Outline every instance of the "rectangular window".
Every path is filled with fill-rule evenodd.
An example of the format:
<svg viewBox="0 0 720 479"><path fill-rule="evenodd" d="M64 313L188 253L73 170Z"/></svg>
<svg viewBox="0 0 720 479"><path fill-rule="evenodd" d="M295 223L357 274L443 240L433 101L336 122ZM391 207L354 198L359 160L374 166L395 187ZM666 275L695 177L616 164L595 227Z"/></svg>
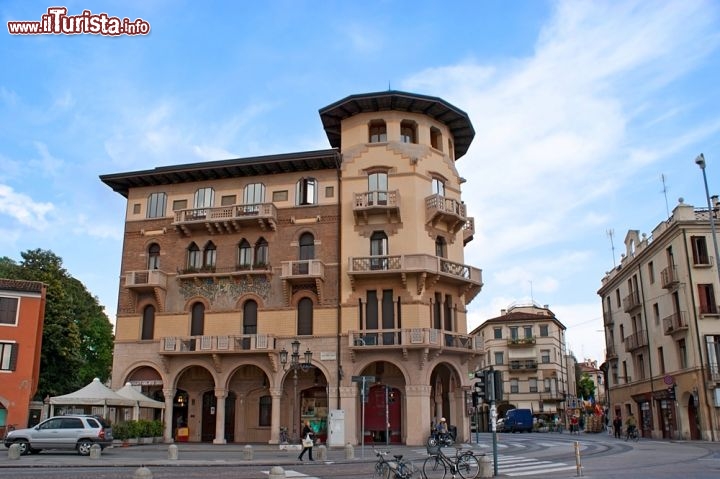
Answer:
<svg viewBox="0 0 720 479"><path fill-rule="evenodd" d="M717 314L718 312L717 306L715 301L715 297L713 288L713 284L698 284L698 295L700 314Z"/></svg>
<svg viewBox="0 0 720 479"><path fill-rule="evenodd" d="M133 214L137 215L140 214L141 210L141 205L140 203L137 203L133 204Z"/></svg>
<svg viewBox="0 0 720 479"><path fill-rule="evenodd" d="M228 206L235 205L237 200L237 199L236 195L226 195L221 197L221 206Z"/></svg>
<svg viewBox="0 0 720 479"><path fill-rule="evenodd" d="M654 303L653 306L653 312L655 323L655 325L659 325L660 321L659 303Z"/></svg>
<svg viewBox="0 0 720 479"><path fill-rule="evenodd" d="M502 328L498 327L496 328L494 328L494 339L502 339Z"/></svg>
<svg viewBox="0 0 720 479"><path fill-rule="evenodd" d="M549 335L549 326L547 325L541 325L539 326L540 332L540 336L543 337L548 337Z"/></svg>
<svg viewBox="0 0 720 479"><path fill-rule="evenodd" d="M173 211L184 210L182 209L187 209L187 201L186 199L184 200L174 200L173 203L172 207Z"/></svg>
<svg viewBox="0 0 720 479"><path fill-rule="evenodd" d="M494 353L495 359L495 365L503 365L504 363L504 354L501 350L500 352L496 352Z"/></svg>
<svg viewBox="0 0 720 479"><path fill-rule="evenodd" d="M17 360L17 356L18 348L16 343L0 343L0 370L9 371L14 371L16 367Z"/></svg>
<svg viewBox="0 0 720 479"><path fill-rule="evenodd" d="M519 328L517 327L510 327L510 335L511 339L515 340L519 338L518 333Z"/></svg>
<svg viewBox="0 0 720 479"><path fill-rule="evenodd" d="M516 378L512 378L510 381L510 392L513 393L519 393L519 380Z"/></svg>
<svg viewBox="0 0 720 479"><path fill-rule="evenodd" d="M705 236L691 236L693 260L693 265L710 265L710 260L708 252L707 244Z"/></svg>
<svg viewBox="0 0 720 479"><path fill-rule="evenodd" d="M525 338L532 338L532 326L525 326L524 329Z"/></svg>
<svg viewBox="0 0 720 479"><path fill-rule="evenodd" d="M714 378L720 377L720 335L706 335L705 338L710 376Z"/></svg>
<svg viewBox="0 0 720 479"><path fill-rule="evenodd" d="M538 391L537 378L530 378L528 379L529 387L529 392L532 393L537 393Z"/></svg>
<svg viewBox="0 0 720 479"><path fill-rule="evenodd" d="M655 277L654 264L651 260L648 264L648 272L649 280L650 284L654 284L655 280Z"/></svg>
<svg viewBox="0 0 720 479"><path fill-rule="evenodd" d="M627 361L622 361L622 366L623 378L625 383L629 383L631 382L631 378L628 375Z"/></svg>
<svg viewBox="0 0 720 479"><path fill-rule="evenodd" d="M167 197L164 192L160 192L151 194L148 198L146 217L149 218L155 218L164 217L166 208Z"/></svg>
<svg viewBox="0 0 720 479"><path fill-rule="evenodd" d="M296 195L296 205L311 205L317 203L317 180L313 178L302 178L297 182Z"/></svg>
<svg viewBox="0 0 720 479"><path fill-rule="evenodd" d="M334 196L334 187L332 186L327 186L325 189L325 197L328 198L333 198Z"/></svg>
<svg viewBox="0 0 720 479"><path fill-rule="evenodd" d="M549 364L550 362L550 350L541 350L541 362L544 364Z"/></svg>
<svg viewBox="0 0 720 479"><path fill-rule="evenodd" d="M619 291L619 289L616 289L615 294L616 292L616 306L618 309L621 305L620 289Z"/></svg>
<svg viewBox="0 0 720 479"><path fill-rule="evenodd" d="M685 369L688 367L687 354L687 350L685 340L686 339L682 339L677 342L678 348L678 358L680 365L680 369Z"/></svg>
<svg viewBox="0 0 720 479"><path fill-rule="evenodd" d="M17 320L17 315L19 298L4 297L0 297L0 324L15 325Z"/></svg>
<svg viewBox="0 0 720 479"><path fill-rule="evenodd" d="M638 379L645 379L645 375L644 358L643 354L639 354L637 358L638 370Z"/></svg>
<svg viewBox="0 0 720 479"><path fill-rule="evenodd" d="M665 374L666 371L663 347L658 347L657 350L657 354L660 373L661 374Z"/></svg>
<svg viewBox="0 0 720 479"><path fill-rule="evenodd" d="M273 198L273 202L280 202L287 201L288 199L288 191L286 190L282 190L280 191L275 191L274 190L272 200Z"/></svg>
<svg viewBox="0 0 720 479"><path fill-rule="evenodd" d="M551 380L548 378L547 378L543 380L544 392L551 392Z"/></svg>

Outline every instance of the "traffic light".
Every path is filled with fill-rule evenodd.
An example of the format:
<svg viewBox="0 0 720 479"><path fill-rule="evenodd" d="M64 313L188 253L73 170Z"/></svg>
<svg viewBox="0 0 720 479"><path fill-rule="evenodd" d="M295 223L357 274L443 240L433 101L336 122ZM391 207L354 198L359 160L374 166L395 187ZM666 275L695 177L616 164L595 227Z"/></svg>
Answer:
<svg viewBox="0 0 720 479"><path fill-rule="evenodd" d="M493 399L496 401L502 401L504 393L503 382L503 376L502 371L496 370L492 372L494 376L493 387L494 385L494 394Z"/></svg>
<svg viewBox="0 0 720 479"><path fill-rule="evenodd" d="M480 401L486 399L486 371L475 371L476 382L474 383L473 398L473 405L476 406L480 403Z"/></svg>

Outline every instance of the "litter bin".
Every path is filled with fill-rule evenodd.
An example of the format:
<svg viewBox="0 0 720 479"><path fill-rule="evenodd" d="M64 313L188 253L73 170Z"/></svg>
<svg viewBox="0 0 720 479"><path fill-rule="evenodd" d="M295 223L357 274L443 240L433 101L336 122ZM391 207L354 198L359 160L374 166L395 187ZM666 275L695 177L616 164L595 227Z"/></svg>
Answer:
<svg viewBox="0 0 720 479"><path fill-rule="evenodd" d="M457 441L457 427L453 425L449 425L451 426L448 426L448 433L450 434L453 439L453 441Z"/></svg>
<svg viewBox="0 0 720 479"><path fill-rule="evenodd" d="M187 427L179 427L181 428L177 428L177 441L180 442L188 442L189 436L189 428Z"/></svg>

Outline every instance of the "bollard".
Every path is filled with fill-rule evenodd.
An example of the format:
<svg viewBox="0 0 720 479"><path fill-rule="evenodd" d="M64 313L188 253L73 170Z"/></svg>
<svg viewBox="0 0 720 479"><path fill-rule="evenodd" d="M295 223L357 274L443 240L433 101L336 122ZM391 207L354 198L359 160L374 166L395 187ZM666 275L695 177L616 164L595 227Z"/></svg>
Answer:
<svg viewBox="0 0 720 479"><path fill-rule="evenodd" d="M134 479L152 479L153 475L151 471L147 468L143 466L136 470L133 476Z"/></svg>
<svg viewBox="0 0 720 479"><path fill-rule="evenodd" d="M15 460L20 459L21 453L20 445L18 444L11 444L9 448L8 455L8 459L12 459Z"/></svg>
<svg viewBox="0 0 720 479"><path fill-rule="evenodd" d="M315 459L320 461L324 461L327 460L327 449L325 445L321 445L313 449L315 449Z"/></svg>
<svg viewBox="0 0 720 479"><path fill-rule="evenodd" d="M345 459L354 459L354 449L352 445L353 444L347 443L345 447Z"/></svg>
<svg viewBox="0 0 720 479"><path fill-rule="evenodd" d="M492 462L488 456L484 455L480 457L479 463L480 471L479 477L484 478L488 478L493 477Z"/></svg>
<svg viewBox="0 0 720 479"><path fill-rule="evenodd" d="M243 459L246 460L252 460L253 458L253 448L251 445L247 445L244 447L243 454Z"/></svg>
<svg viewBox="0 0 720 479"><path fill-rule="evenodd" d="M101 456L102 451L102 447L98 444L93 444L90 448L90 453L89 455L90 459L99 459Z"/></svg>
<svg viewBox="0 0 720 479"><path fill-rule="evenodd" d="M171 444L168 448L168 459L171 460L177 460L178 458L178 449L177 445L173 444Z"/></svg>
<svg viewBox="0 0 720 479"><path fill-rule="evenodd" d="M287 477L283 468L279 466L273 466L270 470L269 474L268 479L283 479Z"/></svg>

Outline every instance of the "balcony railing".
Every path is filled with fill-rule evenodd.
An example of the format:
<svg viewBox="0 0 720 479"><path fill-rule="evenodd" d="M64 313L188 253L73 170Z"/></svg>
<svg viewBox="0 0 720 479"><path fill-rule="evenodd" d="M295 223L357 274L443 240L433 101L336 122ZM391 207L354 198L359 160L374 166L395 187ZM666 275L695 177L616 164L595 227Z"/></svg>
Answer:
<svg viewBox="0 0 720 479"><path fill-rule="evenodd" d="M310 278L324 278L324 270L325 266L323 262L316 259L308 260L286 261L281 262L281 279L290 279L297 278L301 279Z"/></svg>
<svg viewBox="0 0 720 479"><path fill-rule="evenodd" d="M482 339L478 336L474 336L429 328L409 328L407 329L393 329L352 331L348 331L349 345L351 349L362 350L398 347L409 348L420 348L429 347L478 352L483 350Z"/></svg>
<svg viewBox="0 0 720 479"><path fill-rule="evenodd" d="M510 371L535 371L538 369L538 365L537 361L533 360L526 360L522 361L518 360L511 360L509 364Z"/></svg>
<svg viewBox="0 0 720 479"><path fill-rule="evenodd" d="M275 230L277 222L277 210L273 203L261 203L259 204L233 205L217 207L187 209L176 211L173 225L184 234L189 235L194 230L212 234L237 233L242 227L257 226L262 230Z"/></svg>
<svg viewBox="0 0 720 479"><path fill-rule="evenodd" d="M720 363L716 362L710 362L708 365L708 379L711 381L720 381ZM717 344L714 345L717 347Z"/></svg>
<svg viewBox="0 0 720 479"><path fill-rule="evenodd" d="M206 353L230 353L253 352L267 352L275 349L275 337L270 335L260 334L251 334L247 335L200 336L180 337L162 337L160 343L160 354Z"/></svg>
<svg viewBox="0 0 720 479"><path fill-rule="evenodd" d="M626 312L630 312L640 307L641 304L638 292L633 291L623 299L623 310Z"/></svg>
<svg viewBox="0 0 720 479"><path fill-rule="evenodd" d="M672 265L665 268L661 271L661 286L666 289L674 288L679 282L676 265Z"/></svg>
<svg viewBox="0 0 720 479"><path fill-rule="evenodd" d="M272 272L271 266L267 264L248 264L246 265L238 265L227 267L206 266L198 267L188 267L177 270L178 278L197 277L211 277L232 276L255 275L259 274L266 275Z"/></svg>
<svg viewBox="0 0 720 479"><path fill-rule="evenodd" d="M434 226L440 223L445 224L449 232L456 233L467 223L467 216L466 205L460 201L442 196L443 195L435 194L425 198L426 210L426 221Z"/></svg>
<svg viewBox="0 0 720 479"><path fill-rule="evenodd" d="M369 216L376 215L386 215L390 221L400 221L400 195L399 190L391 190L389 191L371 191L359 193L355 193L355 200L353 206L353 213L357 222L361 220L367 224Z"/></svg>
<svg viewBox="0 0 720 479"><path fill-rule="evenodd" d="M523 338L509 338L507 342L508 346L515 346L513 347L521 346L519 347L528 346L534 346L536 343L536 337L525 337Z"/></svg>
<svg viewBox="0 0 720 479"><path fill-rule="evenodd" d="M688 328L688 323L686 317L685 312L676 312L671 315L664 318L663 321L664 330L664 334L669 335L677 332L686 331Z"/></svg>
<svg viewBox="0 0 720 479"><path fill-rule="evenodd" d="M624 342L625 344L626 351L629 352L648 346L648 342L647 338L646 331L642 330L625 338Z"/></svg>
<svg viewBox="0 0 720 479"><path fill-rule="evenodd" d="M475 225L474 218L468 217L466 222L463 226L462 231L463 229L463 246L470 242L473 238L475 233Z"/></svg>
<svg viewBox="0 0 720 479"><path fill-rule="evenodd" d="M482 284L481 270L467 265L450 261L441 257L422 254L412 254L410 255L379 256L349 257L349 275L396 274L400 273L423 272L441 275L465 282Z"/></svg>
<svg viewBox="0 0 720 479"><path fill-rule="evenodd" d="M155 270L144 270L127 272L125 276L125 287L138 290L145 289L151 289L157 287L164 289L167 289L167 274L162 271L154 269Z"/></svg>
<svg viewBox="0 0 720 479"><path fill-rule="evenodd" d="M615 345L607 345L606 348L606 359L608 360L617 358L617 354L616 350Z"/></svg>

